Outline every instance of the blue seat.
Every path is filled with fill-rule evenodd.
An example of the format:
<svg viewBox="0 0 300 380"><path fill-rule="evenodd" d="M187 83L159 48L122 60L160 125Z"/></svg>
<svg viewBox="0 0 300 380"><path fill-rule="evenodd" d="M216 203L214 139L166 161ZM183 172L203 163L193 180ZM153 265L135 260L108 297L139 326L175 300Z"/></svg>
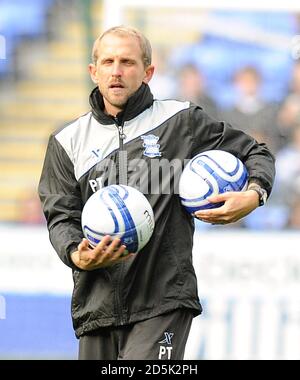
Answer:
<svg viewBox="0 0 300 380"><path fill-rule="evenodd" d="M49 6L52 4L53 0L29 0L25 1L21 0L14 0L13 2L9 0L0 0L0 34L5 38L6 44L6 59L0 59L0 74L9 71L12 56L15 46L25 37L36 37L45 32L46 21L46 17Z"/></svg>
<svg viewBox="0 0 300 380"><path fill-rule="evenodd" d="M44 30L46 14L49 6L52 2L52 0L45 0L41 1L35 0L29 0L25 1L17 0L12 1L6 0L0 0L0 33L4 35L20 36L25 35L35 35L40 33Z"/></svg>

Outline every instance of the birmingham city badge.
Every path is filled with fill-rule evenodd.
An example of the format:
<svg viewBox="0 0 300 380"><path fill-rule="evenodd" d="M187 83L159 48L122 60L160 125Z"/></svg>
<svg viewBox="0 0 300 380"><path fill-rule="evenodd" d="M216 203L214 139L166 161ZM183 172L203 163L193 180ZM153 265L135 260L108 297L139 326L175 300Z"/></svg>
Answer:
<svg viewBox="0 0 300 380"><path fill-rule="evenodd" d="M145 149L143 153L143 155L150 157L150 158L159 157L161 156L160 148L160 144L158 144L159 137L151 134L149 135L145 135L141 136L141 138L143 141L143 146Z"/></svg>

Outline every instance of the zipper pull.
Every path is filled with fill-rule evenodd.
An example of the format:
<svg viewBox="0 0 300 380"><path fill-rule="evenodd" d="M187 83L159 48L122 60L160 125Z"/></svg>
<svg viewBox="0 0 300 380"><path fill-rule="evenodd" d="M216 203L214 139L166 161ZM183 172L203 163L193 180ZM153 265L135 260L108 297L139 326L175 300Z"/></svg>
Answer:
<svg viewBox="0 0 300 380"><path fill-rule="evenodd" d="M124 140L125 138L126 140L126 136L123 131L123 126L118 126L119 133L120 139Z"/></svg>

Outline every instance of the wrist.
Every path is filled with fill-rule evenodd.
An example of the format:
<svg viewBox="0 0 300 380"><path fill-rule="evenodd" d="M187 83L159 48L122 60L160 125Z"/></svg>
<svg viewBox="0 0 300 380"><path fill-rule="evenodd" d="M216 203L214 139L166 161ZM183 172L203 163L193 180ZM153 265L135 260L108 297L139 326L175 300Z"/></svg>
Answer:
<svg viewBox="0 0 300 380"><path fill-rule="evenodd" d="M250 191L256 192L258 199L258 206L264 206L267 200L267 191L261 187L261 186L256 183L250 183L247 190Z"/></svg>
<svg viewBox="0 0 300 380"><path fill-rule="evenodd" d="M253 196L253 203L255 203L255 207L259 207L260 202L259 195L255 190L251 189L247 189L248 194L251 194L251 199Z"/></svg>

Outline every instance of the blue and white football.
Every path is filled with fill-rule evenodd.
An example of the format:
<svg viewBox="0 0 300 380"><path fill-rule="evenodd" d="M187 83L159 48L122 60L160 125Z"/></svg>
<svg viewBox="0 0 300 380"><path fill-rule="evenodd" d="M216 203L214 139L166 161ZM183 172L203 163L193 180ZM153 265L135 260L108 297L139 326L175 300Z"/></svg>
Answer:
<svg viewBox="0 0 300 380"><path fill-rule="evenodd" d="M126 245L126 249L125 253L136 253L142 249L149 241L153 232L155 223L152 207L145 196L139 191L132 187L121 185L110 185L97 191L89 198L84 206L82 213L82 229L85 236L92 246L96 246L102 239L105 235L109 235L113 238L117 237L121 239L122 244Z"/></svg>
<svg viewBox="0 0 300 380"><path fill-rule="evenodd" d="M211 150L199 154L192 158L184 169L179 182L179 195L182 204L186 209L191 214L198 210L208 209L220 207L223 203L210 203L207 199L207 197L231 191L242 191L246 190L248 182L248 173L244 164L236 157L232 154L228 152L220 150Z"/></svg>

